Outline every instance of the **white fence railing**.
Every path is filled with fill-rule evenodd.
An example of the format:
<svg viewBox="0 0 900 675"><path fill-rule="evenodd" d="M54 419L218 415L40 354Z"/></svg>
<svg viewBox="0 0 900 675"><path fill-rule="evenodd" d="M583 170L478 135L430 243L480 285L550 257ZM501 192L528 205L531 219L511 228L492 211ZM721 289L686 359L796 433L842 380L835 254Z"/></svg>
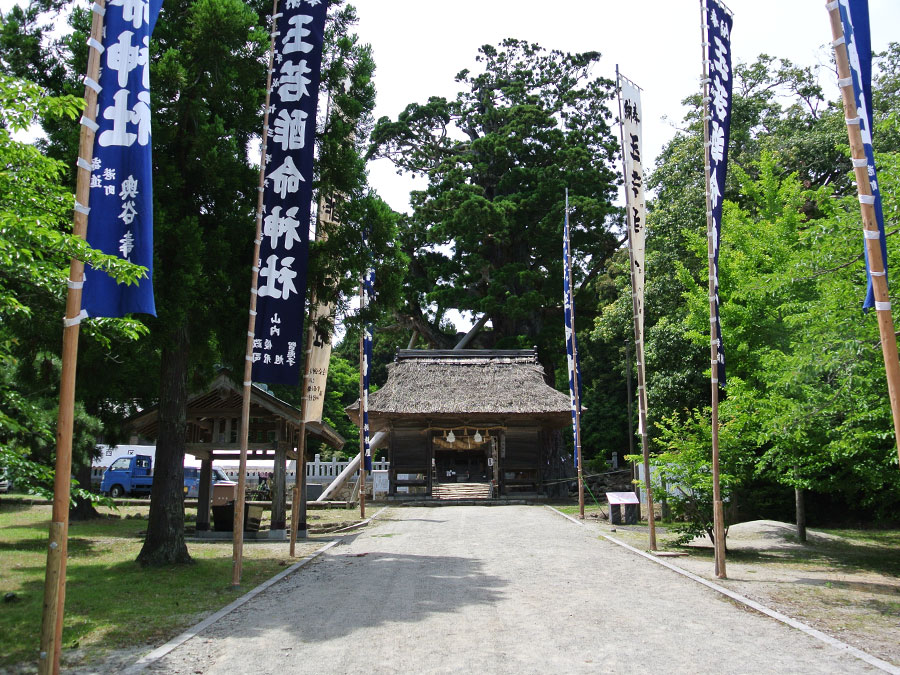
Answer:
<svg viewBox="0 0 900 675"><path fill-rule="evenodd" d="M313 460L307 462L306 467L307 483L314 483L324 485L330 484L348 465L349 461L332 459L327 461L322 461L320 455L316 454ZM246 477L248 484L253 484L258 482L261 474L266 477L271 477L271 471L262 471L254 469L248 469ZM374 471L383 470L388 470L390 465L389 461L374 461L372 467ZM286 475L286 484L293 485L296 481L295 471L287 470ZM230 467L222 470L231 478L237 480L239 470Z"/></svg>
<svg viewBox="0 0 900 675"><path fill-rule="evenodd" d="M347 466L351 462L332 459L327 461L322 461L319 454L316 454L313 460L307 462L306 467L307 482L325 485L330 484ZM262 477L271 478L272 469L262 470L255 466L247 468L245 480L249 486L257 485ZM99 485L106 467L92 467L92 484ZM238 473L237 467L223 467L222 469L229 478L237 481ZM389 461L374 461L372 470L388 470L390 465ZM286 483L290 486L294 485L296 481L295 471L289 469L286 473ZM293 462L289 462L289 466L293 466Z"/></svg>

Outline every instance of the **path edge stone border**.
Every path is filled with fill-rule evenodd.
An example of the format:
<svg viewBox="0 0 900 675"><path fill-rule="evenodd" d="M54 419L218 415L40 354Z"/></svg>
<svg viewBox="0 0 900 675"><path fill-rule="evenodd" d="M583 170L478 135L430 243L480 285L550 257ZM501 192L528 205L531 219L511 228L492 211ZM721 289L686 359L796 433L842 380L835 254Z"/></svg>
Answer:
<svg viewBox="0 0 900 675"><path fill-rule="evenodd" d="M599 532L601 536L615 544L707 587L733 600L784 624L801 631L814 638L823 642L836 649L847 653L885 672L895 675L900 675L900 668L826 634L786 615L782 614L746 597L685 570L675 565L634 547L609 535ZM545 505L547 508L577 525L584 527L586 524L568 515L549 505Z"/></svg>
<svg viewBox="0 0 900 675"><path fill-rule="evenodd" d="M246 603L260 593L312 561L331 548L339 544L341 540L333 540L256 587L200 622L144 656L123 671L123 675L132 675L140 672L153 663L159 660L187 641L194 637L214 623Z"/></svg>
<svg viewBox="0 0 900 675"><path fill-rule="evenodd" d="M246 603L260 593L309 563L333 547L341 543L340 538L329 542L320 548L241 596L226 606L154 650L145 655L122 671L123 675L133 675L141 672L147 667L169 654L175 649L200 633L214 623ZM344 530L365 526L389 507L383 507L372 516Z"/></svg>

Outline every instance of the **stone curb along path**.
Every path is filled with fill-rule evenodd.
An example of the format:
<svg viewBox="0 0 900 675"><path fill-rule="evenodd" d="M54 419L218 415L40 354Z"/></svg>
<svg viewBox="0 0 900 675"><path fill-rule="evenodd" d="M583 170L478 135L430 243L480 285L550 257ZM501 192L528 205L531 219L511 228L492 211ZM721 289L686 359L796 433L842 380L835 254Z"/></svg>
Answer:
<svg viewBox="0 0 900 675"><path fill-rule="evenodd" d="M341 543L341 540L332 540L311 554L305 557L235 600L231 603L144 656L123 671L121 675L133 675L143 672L145 668L158 661L183 644L200 633L213 624L237 609L265 590L292 574L335 546ZM369 524L389 507L383 507L372 516L349 527L337 531L332 534L359 528Z"/></svg>
<svg viewBox="0 0 900 675"><path fill-rule="evenodd" d="M600 535L611 542L707 587L771 618L801 631L839 650L847 653L885 672L895 675L900 675L900 668L841 641L786 615L782 614L746 597L687 571L675 565L601 532ZM584 527L586 524L568 515L549 505L545 505L547 508L577 525Z"/></svg>

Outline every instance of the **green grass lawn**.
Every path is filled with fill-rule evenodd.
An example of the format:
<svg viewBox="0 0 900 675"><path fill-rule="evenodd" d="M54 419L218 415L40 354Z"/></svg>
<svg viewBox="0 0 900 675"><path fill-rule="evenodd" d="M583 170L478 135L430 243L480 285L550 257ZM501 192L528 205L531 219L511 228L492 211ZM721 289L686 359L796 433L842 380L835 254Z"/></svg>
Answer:
<svg viewBox="0 0 900 675"><path fill-rule="evenodd" d="M567 515L578 517L579 513L579 504L573 504L571 505L553 505L554 508ZM604 504L600 508L596 504L585 502L585 516L602 512L608 514L608 505Z"/></svg>
<svg viewBox="0 0 900 675"><path fill-rule="evenodd" d="M148 507L120 507L118 511L100 508L106 519L70 523L63 649L79 647L87 652L162 642L220 608L296 561L288 556L288 543L246 543L243 550L242 586L236 589L231 586L232 542L187 543L195 564L161 569L143 569L134 562L143 543ZM13 592L16 598L0 603L0 668L24 661L36 661L39 643L48 532L52 507L4 503L0 510L0 597ZM347 521L355 517L351 510L310 511L310 523ZM319 549L323 541L298 542L298 557Z"/></svg>

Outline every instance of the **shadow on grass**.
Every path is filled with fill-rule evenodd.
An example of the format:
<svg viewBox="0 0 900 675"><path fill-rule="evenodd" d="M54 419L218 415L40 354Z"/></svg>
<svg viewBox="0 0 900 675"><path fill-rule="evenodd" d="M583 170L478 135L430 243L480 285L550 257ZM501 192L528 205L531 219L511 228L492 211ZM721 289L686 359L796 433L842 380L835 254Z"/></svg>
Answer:
<svg viewBox="0 0 900 675"><path fill-rule="evenodd" d="M12 502L6 501L0 496L0 514L4 514L28 511L34 508L33 505L19 502Z"/></svg>
<svg viewBox="0 0 900 675"><path fill-rule="evenodd" d="M796 544L791 547L758 550L727 548L727 559L739 562L763 564L772 562L782 564L800 564L804 565L817 564L849 573L860 572L870 572L900 578L900 556L895 548L870 544L858 543L846 539L838 540L828 540L820 539L801 545L786 537L766 535L766 538ZM682 546L674 549L688 553L691 557L707 559L712 557L712 547Z"/></svg>
<svg viewBox="0 0 900 675"><path fill-rule="evenodd" d="M179 631L197 622L205 615L219 609L282 569L283 562L275 558L245 558L243 563L245 588L234 588L231 584L231 557L194 558L194 564L176 565L160 568L142 568L134 560L105 564L95 558L104 551L73 551L70 543L71 558L68 562L63 640L64 649L89 646L106 649L163 642ZM18 600L6 606L0 619L0 673L5 665L37 659L44 587L44 566L21 567L30 577L16 589ZM136 558L139 547L134 545L130 551Z"/></svg>
<svg viewBox="0 0 900 675"><path fill-rule="evenodd" d="M848 582L837 580L832 580L817 578L799 578L788 583L807 585L831 589L852 591L864 593L894 596L898 599L894 604L900 606L900 586L896 585L868 582Z"/></svg>
<svg viewBox="0 0 900 675"><path fill-rule="evenodd" d="M6 551L31 552L38 551L45 552L48 547L48 537L25 539L20 539L12 542L0 541L0 552ZM106 550L104 547L98 546L96 542L92 540L83 538L70 538L68 540L68 552L69 556L81 556L100 555Z"/></svg>

